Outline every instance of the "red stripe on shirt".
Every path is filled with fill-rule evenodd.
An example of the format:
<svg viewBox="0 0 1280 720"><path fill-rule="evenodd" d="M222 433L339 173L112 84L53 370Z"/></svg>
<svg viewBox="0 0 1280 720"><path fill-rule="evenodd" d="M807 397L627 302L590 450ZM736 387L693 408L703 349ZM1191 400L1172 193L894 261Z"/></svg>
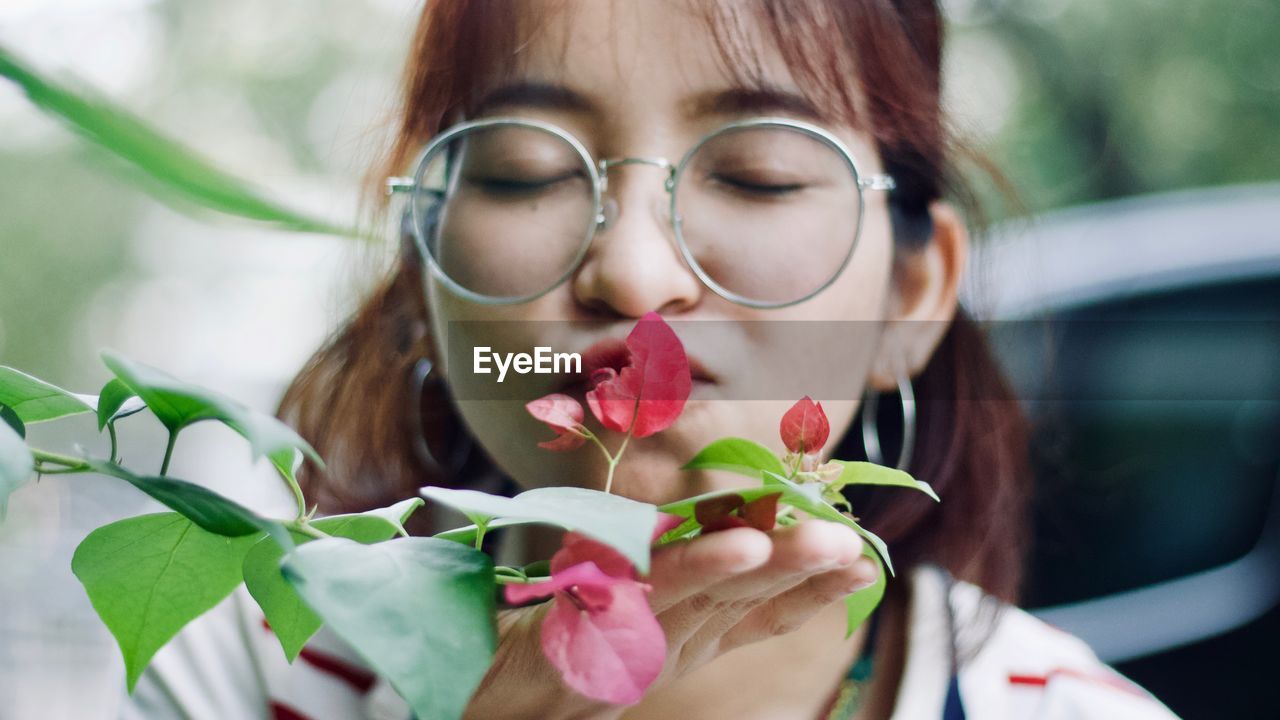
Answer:
<svg viewBox="0 0 1280 720"><path fill-rule="evenodd" d="M1082 680L1103 684L1122 691L1142 697L1147 697L1147 693L1137 686L1121 678L1100 674L1083 672L1069 668L1055 668L1043 675L1035 675L1010 673L1008 677L1009 683L1015 685L1026 685L1044 687L1052 677L1060 675L1071 677Z"/></svg>
<svg viewBox="0 0 1280 720"><path fill-rule="evenodd" d="M270 702L271 717L275 720L311 720L308 716L289 706L281 702L274 700Z"/></svg>
<svg viewBox="0 0 1280 720"><path fill-rule="evenodd" d="M350 663L338 657L304 646L299 653L299 657L315 668L338 678L348 683L361 693L367 693L376 682L376 675L366 669Z"/></svg>

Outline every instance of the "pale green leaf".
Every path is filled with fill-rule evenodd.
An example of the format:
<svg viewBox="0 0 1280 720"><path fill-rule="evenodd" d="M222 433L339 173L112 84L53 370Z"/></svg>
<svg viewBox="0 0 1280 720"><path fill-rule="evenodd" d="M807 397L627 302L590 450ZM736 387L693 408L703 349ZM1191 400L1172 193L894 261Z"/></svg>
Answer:
<svg viewBox="0 0 1280 720"><path fill-rule="evenodd" d="M177 513L161 513L124 519L94 530L79 544L72 559L72 570L83 584L96 612L116 639L124 656L128 687L131 691L153 655L189 622L215 606L240 584L243 557L258 536L228 538L207 532Z"/></svg>
<svg viewBox="0 0 1280 720"><path fill-rule="evenodd" d="M868 462L832 460L842 467L840 475L829 484L829 489L835 492L848 485L872 485L906 487L921 491L936 501L941 501L929 484L915 479L909 474L900 470Z"/></svg>
<svg viewBox="0 0 1280 720"><path fill-rule="evenodd" d="M459 718L491 663L496 646L494 568L489 556L466 546L437 538L409 537L368 545L341 538L318 539L298 547L284 559L284 574L308 604L336 634L352 646L367 663L391 682L419 718L445 719Z"/></svg>
<svg viewBox="0 0 1280 720"><path fill-rule="evenodd" d="M34 460L23 438L6 422L0 422L0 521L4 520L7 513L8 498L14 491L29 480L34 470Z"/></svg>
<svg viewBox="0 0 1280 720"><path fill-rule="evenodd" d="M627 557L642 574L649 572L650 540L658 521L657 507L617 495L584 488L568 487L534 488L510 498L471 490L427 486L419 491L427 499L442 503L469 515L473 514L510 521L546 523L575 531L611 546ZM490 528L499 527L498 519L486 524ZM463 528L453 532L460 533L469 529ZM456 540L456 536L442 539Z"/></svg>

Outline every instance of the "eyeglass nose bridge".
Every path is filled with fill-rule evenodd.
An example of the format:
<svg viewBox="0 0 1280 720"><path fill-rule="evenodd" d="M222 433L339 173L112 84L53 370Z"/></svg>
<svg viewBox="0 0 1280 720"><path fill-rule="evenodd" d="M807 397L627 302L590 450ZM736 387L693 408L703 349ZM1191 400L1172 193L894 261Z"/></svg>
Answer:
<svg viewBox="0 0 1280 720"><path fill-rule="evenodd" d="M617 215L617 206L616 201L605 201L602 196L608 189L609 169L617 166L633 164L649 165L660 168L666 171L666 177L664 181L664 189L669 193L673 191L675 183L676 167L671 161L664 157L624 157L600 159L597 163L600 191L603 205L601 211L595 218L597 229L603 229L610 225Z"/></svg>

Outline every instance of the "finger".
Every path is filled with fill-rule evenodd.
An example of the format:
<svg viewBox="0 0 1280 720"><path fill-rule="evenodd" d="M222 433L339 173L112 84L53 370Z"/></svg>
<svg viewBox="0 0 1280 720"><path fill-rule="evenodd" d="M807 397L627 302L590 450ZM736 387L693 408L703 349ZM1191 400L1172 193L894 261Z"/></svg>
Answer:
<svg viewBox="0 0 1280 720"><path fill-rule="evenodd" d="M879 571L873 560L864 556L851 565L812 576L803 582L752 609L741 621L725 632L720 640L720 651L725 652L745 644L796 631L823 609L853 593L870 586L876 581Z"/></svg>
<svg viewBox="0 0 1280 720"><path fill-rule="evenodd" d="M735 625L756 606L798 584L816 573L852 563L861 555L862 540L849 528L822 520L814 520L772 531L773 551L767 564L755 570L728 578L690 596L661 618L671 643L682 644L696 633L713 637L722 634Z"/></svg>
<svg viewBox="0 0 1280 720"><path fill-rule="evenodd" d="M653 588L649 595L650 605L655 613L660 613L722 581L735 575L752 571L764 565L772 553L772 542L767 534L751 528L735 528L666 545L653 554L649 576L646 580Z"/></svg>

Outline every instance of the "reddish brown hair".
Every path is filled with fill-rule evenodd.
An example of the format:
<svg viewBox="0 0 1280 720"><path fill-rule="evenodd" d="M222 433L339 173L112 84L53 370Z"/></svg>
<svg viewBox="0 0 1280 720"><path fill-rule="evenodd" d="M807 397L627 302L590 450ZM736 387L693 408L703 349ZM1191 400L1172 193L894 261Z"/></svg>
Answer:
<svg viewBox="0 0 1280 720"><path fill-rule="evenodd" d="M853 506L866 524L889 542L899 568L930 561L1006 600L1016 601L1023 572L1029 480L1024 419L977 326L961 311L915 385L920 422L911 472L932 484L944 501L940 505L914 493L862 489L849 493ZM759 0L730 7L751 12L767 29L805 91L843 122L872 132L887 170L899 181L890 206L898 258L922 247L931 237L928 203L946 196L964 198L961 185L950 181L955 147L949 139L940 105L941 14L935 3L921 0ZM327 474L306 466L301 477L307 495L327 512L357 511L413 496L419 486L446 482L410 451L420 435L412 414L422 412L422 425L434 443L460 426L445 397L416 398L406 391L414 362L430 352L418 257L409 249L351 318L307 363L285 394L278 411L329 461ZM511 61L512 51L533 28L522 28L515 3L504 0L455 0L427 3L409 57L399 131L385 163L373 175L376 180L403 172L414 151L458 111L465 114L483 76ZM749 48L719 13L729 6L716 5L706 16L727 67L748 85L758 79ZM836 456L849 457L862 453L857 437L846 437ZM895 446L892 428L885 426L885 446Z"/></svg>

